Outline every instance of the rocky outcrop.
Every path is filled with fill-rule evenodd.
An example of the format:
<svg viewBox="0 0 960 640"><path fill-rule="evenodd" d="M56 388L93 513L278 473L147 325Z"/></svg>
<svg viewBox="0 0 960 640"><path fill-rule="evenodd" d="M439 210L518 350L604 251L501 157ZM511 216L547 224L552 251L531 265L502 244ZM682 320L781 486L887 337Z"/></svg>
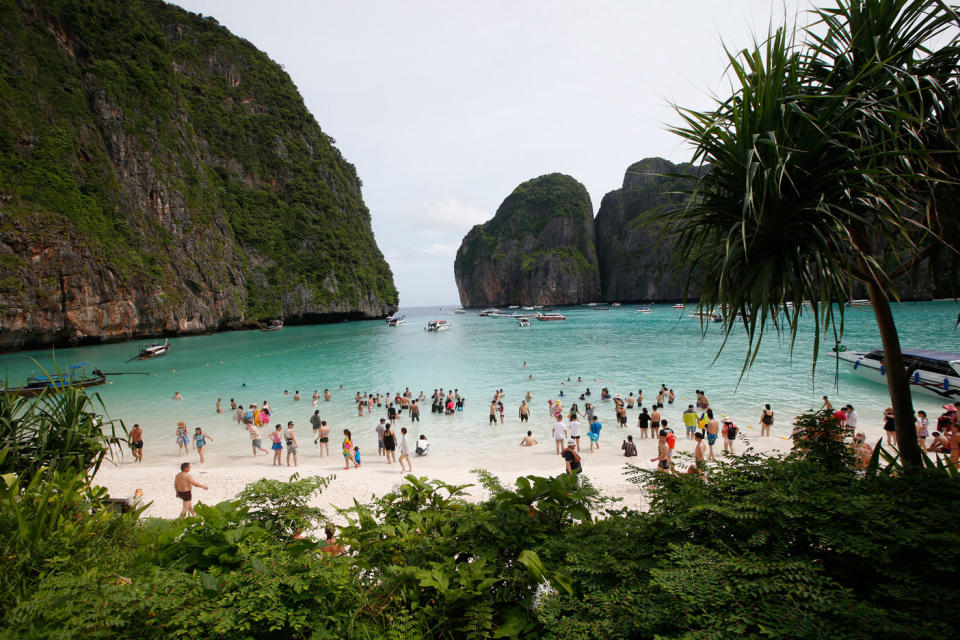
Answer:
<svg viewBox="0 0 960 640"><path fill-rule="evenodd" d="M286 72L250 44L232 35L212 20L154 0L107 2L0 1L0 31L5 39L0 55L0 349L116 340L149 335L172 335L253 326L266 319L282 316L288 324L383 316L396 310L397 295L390 270L375 242L356 173L310 115Z"/></svg>
<svg viewBox="0 0 960 640"><path fill-rule="evenodd" d="M660 158L648 158L631 165L625 173L622 188L605 194L595 221L595 233L603 300L610 301L669 301L682 299L685 293L686 275L671 268L671 259L674 248L674 240L670 228L656 221L655 215L658 210L680 206L686 196L681 191L690 189L690 182L667 174L691 173L696 170L689 165L676 165ZM694 285L687 294L695 298L699 293Z"/></svg>
<svg viewBox="0 0 960 640"><path fill-rule="evenodd" d="M600 282L594 245L592 205L585 187L570 176L554 173L521 184L506 198L490 221L474 227L465 237L457 253L454 270L462 306L477 307L508 305L556 305L585 303L599 298Z"/></svg>

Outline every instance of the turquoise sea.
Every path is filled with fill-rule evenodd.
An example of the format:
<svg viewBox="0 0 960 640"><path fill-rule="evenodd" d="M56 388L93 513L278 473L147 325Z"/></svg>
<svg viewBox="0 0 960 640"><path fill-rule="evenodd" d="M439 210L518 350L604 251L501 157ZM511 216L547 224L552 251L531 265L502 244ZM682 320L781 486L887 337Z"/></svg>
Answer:
<svg viewBox="0 0 960 640"><path fill-rule="evenodd" d="M401 309L407 324L391 329L382 321L346 322L332 325L290 326L276 332L247 331L171 339L172 351L154 361L126 362L137 350L138 342L0 355L0 371L13 385L40 371L31 357L49 370L82 361L108 372L147 372L151 375L119 375L98 390L111 417L145 426L147 446L175 450L173 433L178 419L203 428L221 443L246 455L247 435L234 424L228 407L231 397L246 404L268 400L274 410L274 422L296 421L302 442L310 435L311 395L328 387L334 398L317 406L337 437L344 426L362 434L381 414L359 419L353 399L356 392L424 391L429 398L434 388L457 388L468 399L463 414L449 417L432 415L427 402L419 427L437 447L453 453L474 453L490 443L516 445L523 430L516 419L517 407L527 390L534 394L532 427L539 436L549 434L546 401L563 393L566 407L589 387L604 425L614 425L612 403L599 401L601 387L625 395L642 389L648 406L662 383L674 389L678 399L665 416L676 421L697 388L706 390L713 406L743 425L755 424L764 402L771 403L778 416L773 435L789 433L789 417L820 404L822 395L856 406L862 422L880 424L880 413L889 403L884 386L862 380L841 364L837 378L832 334L824 340L815 376L811 373L812 318L805 318L791 357L788 337L769 333L754 366L740 379L746 343L742 332L732 335L719 359L714 362L721 339L714 325L702 336L700 322L668 305L655 305L651 314L637 314L634 305L602 310L584 306L557 309L568 316L567 322L535 322L523 329L513 319L479 317L475 311L454 315L454 307ZM894 308L902 345L960 352L960 334L955 327L959 306L953 301L906 303ZM881 346L871 307L848 309L843 343L850 349L869 349ZM487 428L489 399L497 388L505 389L506 426ZM429 319L448 319L453 328L440 334L422 330ZM937 416L940 404L933 398L915 394L915 405ZM227 413L217 416L214 405L219 396ZM291 398L296 389L302 394L299 403ZM637 410L632 410L629 424L635 425ZM170 399L179 390L184 400Z"/></svg>

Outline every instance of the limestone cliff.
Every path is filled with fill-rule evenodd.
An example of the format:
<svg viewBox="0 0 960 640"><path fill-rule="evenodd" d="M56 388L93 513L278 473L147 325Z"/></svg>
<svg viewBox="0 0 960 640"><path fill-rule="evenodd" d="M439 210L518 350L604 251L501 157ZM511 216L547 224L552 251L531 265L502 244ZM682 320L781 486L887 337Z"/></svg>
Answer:
<svg viewBox="0 0 960 640"><path fill-rule="evenodd" d="M648 158L631 165L626 171L622 188L608 193L603 199L595 223L596 242L602 288L602 299L610 301L659 301L678 300L684 297L685 274L676 273L669 267L674 243L668 228L644 215L663 208L679 206L686 196L678 192L691 189L689 181L663 175L694 172L690 165L676 165L659 158ZM694 298L699 294L694 286L688 294Z"/></svg>
<svg viewBox="0 0 960 640"><path fill-rule="evenodd" d="M397 300L392 274L375 242L356 173L313 119L287 74L253 45L232 35L215 21L156 0L0 0L0 245L0 349L121 339L135 336L191 333L250 325L280 315L289 323L380 317L395 311Z"/></svg>
<svg viewBox="0 0 960 640"><path fill-rule="evenodd" d="M466 235L457 253L454 270L462 306L477 307L508 305L556 305L585 303L599 298L600 285L593 233L593 212L589 195L583 185L569 176L554 173L520 184L503 202L491 220L475 227Z"/></svg>

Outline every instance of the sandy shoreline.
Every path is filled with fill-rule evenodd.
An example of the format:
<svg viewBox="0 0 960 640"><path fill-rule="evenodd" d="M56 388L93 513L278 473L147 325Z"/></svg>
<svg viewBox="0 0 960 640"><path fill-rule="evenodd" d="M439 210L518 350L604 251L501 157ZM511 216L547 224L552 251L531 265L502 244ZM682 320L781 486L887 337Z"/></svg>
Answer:
<svg viewBox="0 0 960 640"><path fill-rule="evenodd" d="M363 502L388 492L403 480L398 464L388 464L383 457L366 454L360 469L343 470L343 457L337 455L339 447L331 447L332 456L321 458L316 447L310 441L300 446L299 467L271 466L272 455L218 457L208 450L206 463L201 466L194 451L178 459L174 457L150 462L148 450L145 463L136 464L128 452L119 465L106 460L94 482L106 487L115 498L130 497L140 488L145 502L152 502L144 515L171 519L179 514L182 504L175 496L172 483L180 462L189 461L198 481L211 487L208 491L196 489L194 499L210 505L233 498L245 485L263 478L287 480L294 472L302 476L335 475L334 479L313 502L323 508L352 506L354 499ZM517 477L528 475L550 476L564 472L563 460L555 452L554 444L540 439L540 444L531 448L516 447L512 450L478 449L472 457L450 457L437 450L424 457L413 456L414 475L437 479L452 484L475 484L469 490L471 500L483 500L486 494L471 470L481 468L498 477L506 486L512 486ZM581 451L585 474L604 495L621 498L621 505L641 509L646 505L644 491L624 478L625 464L630 462L642 468L655 469L656 463L649 460L656 455L656 439L638 439L638 428L604 428L599 451ZM749 445L754 452L774 455L789 450L790 442L779 435L759 438L755 430L746 429L736 441L737 452L742 454ZM625 459L620 447L627 434L633 435L639 456ZM695 441L679 435L676 452L692 454ZM690 462L678 457L678 468L685 469ZM722 441L718 440L714 453L720 457ZM334 509L328 508L329 515L334 515Z"/></svg>

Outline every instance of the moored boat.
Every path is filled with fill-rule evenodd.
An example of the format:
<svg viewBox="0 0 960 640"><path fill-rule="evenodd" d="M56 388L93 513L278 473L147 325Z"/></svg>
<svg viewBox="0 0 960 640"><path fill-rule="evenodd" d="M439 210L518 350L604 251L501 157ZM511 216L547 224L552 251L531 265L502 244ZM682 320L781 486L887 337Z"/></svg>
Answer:
<svg viewBox="0 0 960 640"><path fill-rule="evenodd" d="M386 324L389 326L395 327L403 325L405 322L405 316L400 316L394 315L386 318Z"/></svg>
<svg viewBox="0 0 960 640"><path fill-rule="evenodd" d="M871 306L872 302L868 299L851 299L845 303L845 306L852 307Z"/></svg>
<svg viewBox="0 0 960 640"><path fill-rule="evenodd" d="M518 325L521 327L528 327L530 326L530 322L528 318L524 317L519 317L518 320Z"/></svg>
<svg viewBox="0 0 960 640"><path fill-rule="evenodd" d="M161 356L167 353L170 349L169 341L165 339L164 341L157 340L151 343L145 343L140 345L138 354L132 359L147 359Z"/></svg>
<svg viewBox="0 0 960 640"><path fill-rule="evenodd" d="M911 391L953 400L960 400L960 353L923 349L902 349L903 357L909 380ZM883 348L870 351L848 351L838 350L837 357L851 365L853 372L865 379L880 383L886 384L886 373Z"/></svg>
<svg viewBox="0 0 960 640"><path fill-rule="evenodd" d="M54 392L64 390L72 387L81 388L105 385L107 375L98 369L94 369L88 377L82 369L90 363L81 363L70 366L67 373L44 376L28 377L26 382L22 387L0 388L0 393L6 392L25 396L36 395L48 391Z"/></svg>
<svg viewBox="0 0 960 640"><path fill-rule="evenodd" d="M678 303L672 306L675 309L683 309L685 308L685 304L681 303Z"/></svg>
<svg viewBox="0 0 960 640"><path fill-rule="evenodd" d="M638 313L644 313L642 314L651 313L652 311L651 307L641 306L636 309L637 314Z"/></svg>
<svg viewBox="0 0 960 640"><path fill-rule="evenodd" d="M278 319L274 320L267 324L259 327L260 331L264 331L266 332L279 330L283 328L283 321Z"/></svg>
<svg viewBox="0 0 960 640"><path fill-rule="evenodd" d="M432 320L427 323L425 327L425 331L434 332L438 332L448 330L451 326L449 322L445 320Z"/></svg>
<svg viewBox="0 0 960 640"><path fill-rule="evenodd" d="M534 317L539 321L558 321L567 319L565 315L558 313L539 313Z"/></svg>
<svg viewBox="0 0 960 640"><path fill-rule="evenodd" d="M481 311L478 315L482 317L495 317L499 316L502 312L498 309L494 308L488 308Z"/></svg>

